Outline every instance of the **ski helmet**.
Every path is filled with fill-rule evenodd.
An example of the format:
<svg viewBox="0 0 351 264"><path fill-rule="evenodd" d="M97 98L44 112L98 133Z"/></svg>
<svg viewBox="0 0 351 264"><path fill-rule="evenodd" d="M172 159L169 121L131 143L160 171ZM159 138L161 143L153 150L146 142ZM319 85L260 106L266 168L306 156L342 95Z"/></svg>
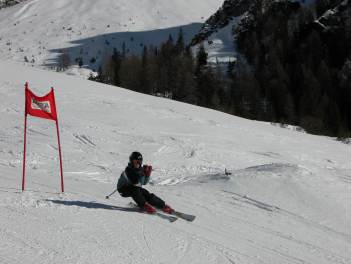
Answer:
<svg viewBox="0 0 351 264"><path fill-rule="evenodd" d="M142 154L139 152L138 152L134 151L136 152L132 152L129 158L129 161L132 163L133 160L137 160L141 163L139 164L142 164L143 160Z"/></svg>

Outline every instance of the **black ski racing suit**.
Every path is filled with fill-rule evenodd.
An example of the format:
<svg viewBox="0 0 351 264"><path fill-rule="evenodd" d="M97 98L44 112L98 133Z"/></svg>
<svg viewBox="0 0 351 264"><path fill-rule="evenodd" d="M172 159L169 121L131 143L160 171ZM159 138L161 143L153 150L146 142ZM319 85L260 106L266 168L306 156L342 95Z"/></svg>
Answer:
<svg viewBox="0 0 351 264"><path fill-rule="evenodd" d="M165 202L160 198L155 195L156 194L151 193L142 187L142 185L146 185L149 181L149 177L145 176L144 172L142 167L138 168L135 168L129 163L125 170L121 175L118 181L117 187L118 191L122 197L132 197L139 207L143 208L146 202L157 208L161 209L165 207Z"/></svg>

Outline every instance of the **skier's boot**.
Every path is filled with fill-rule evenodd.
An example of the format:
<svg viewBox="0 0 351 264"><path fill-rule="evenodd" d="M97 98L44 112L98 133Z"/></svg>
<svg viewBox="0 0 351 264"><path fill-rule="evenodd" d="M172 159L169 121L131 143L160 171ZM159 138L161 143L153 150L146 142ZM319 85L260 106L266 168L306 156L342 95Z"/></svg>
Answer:
<svg viewBox="0 0 351 264"><path fill-rule="evenodd" d="M174 212L175 210L168 205L166 204L162 209L163 212L169 214L175 213Z"/></svg>
<svg viewBox="0 0 351 264"><path fill-rule="evenodd" d="M144 205L143 210L150 214L154 214L156 213L156 209L150 205L150 204L146 202Z"/></svg>

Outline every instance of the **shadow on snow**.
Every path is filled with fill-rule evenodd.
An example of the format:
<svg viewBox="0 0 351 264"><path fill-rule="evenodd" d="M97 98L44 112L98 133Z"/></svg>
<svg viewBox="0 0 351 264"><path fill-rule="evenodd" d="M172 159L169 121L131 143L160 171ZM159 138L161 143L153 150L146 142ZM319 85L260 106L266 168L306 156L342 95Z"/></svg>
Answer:
<svg viewBox="0 0 351 264"><path fill-rule="evenodd" d="M145 46L158 46L162 43L167 41L170 34L175 42L178 36L179 30L182 29L185 43L189 43L195 34L197 34L203 23L190 23L192 24L178 26L169 28L135 32L120 32L103 34L70 42L73 46L71 47L60 49L52 49L49 51L58 55L55 58L47 62L46 66L53 67L59 65L59 56L64 53L69 54L70 58L71 64L77 64L77 59L82 58L84 67L87 67L94 70L97 70L107 57L112 55L113 49L115 48L120 51L122 51L123 42L125 45L126 54L140 54Z"/></svg>
<svg viewBox="0 0 351 264"><path fill-rule="evenodd" d="M46 199L45 201L54 203L55 204L63 205L68 206L74 206L86 208L91 209L96 209L115 210L129 212L137 212L141 211L137 208L123 207L105 204L95 202L75 201L70 201L56 200Z"/></svg>

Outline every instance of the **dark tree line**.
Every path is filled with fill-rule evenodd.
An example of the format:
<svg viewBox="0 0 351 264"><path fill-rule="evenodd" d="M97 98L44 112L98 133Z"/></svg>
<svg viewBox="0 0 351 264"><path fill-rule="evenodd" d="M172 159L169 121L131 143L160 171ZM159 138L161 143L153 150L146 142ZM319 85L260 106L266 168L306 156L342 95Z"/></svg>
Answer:
<svg viewBox="0 0 351 264"><path fill-rule="evenodd" d="M108 58L100 68L96 77L89 77L93 80L127 88L138 92L171 98L171 99L225 111L224 102L227 98L224 91L225 82L222 73L207 65L207 54L203 46L200 47L195 57L190 47L185 45L184 37L181 29L176 40L171 36L163 43L158 47L144 47L141 55L126 54L126 52L120 51L115 48L112 55Z"/></svg>

